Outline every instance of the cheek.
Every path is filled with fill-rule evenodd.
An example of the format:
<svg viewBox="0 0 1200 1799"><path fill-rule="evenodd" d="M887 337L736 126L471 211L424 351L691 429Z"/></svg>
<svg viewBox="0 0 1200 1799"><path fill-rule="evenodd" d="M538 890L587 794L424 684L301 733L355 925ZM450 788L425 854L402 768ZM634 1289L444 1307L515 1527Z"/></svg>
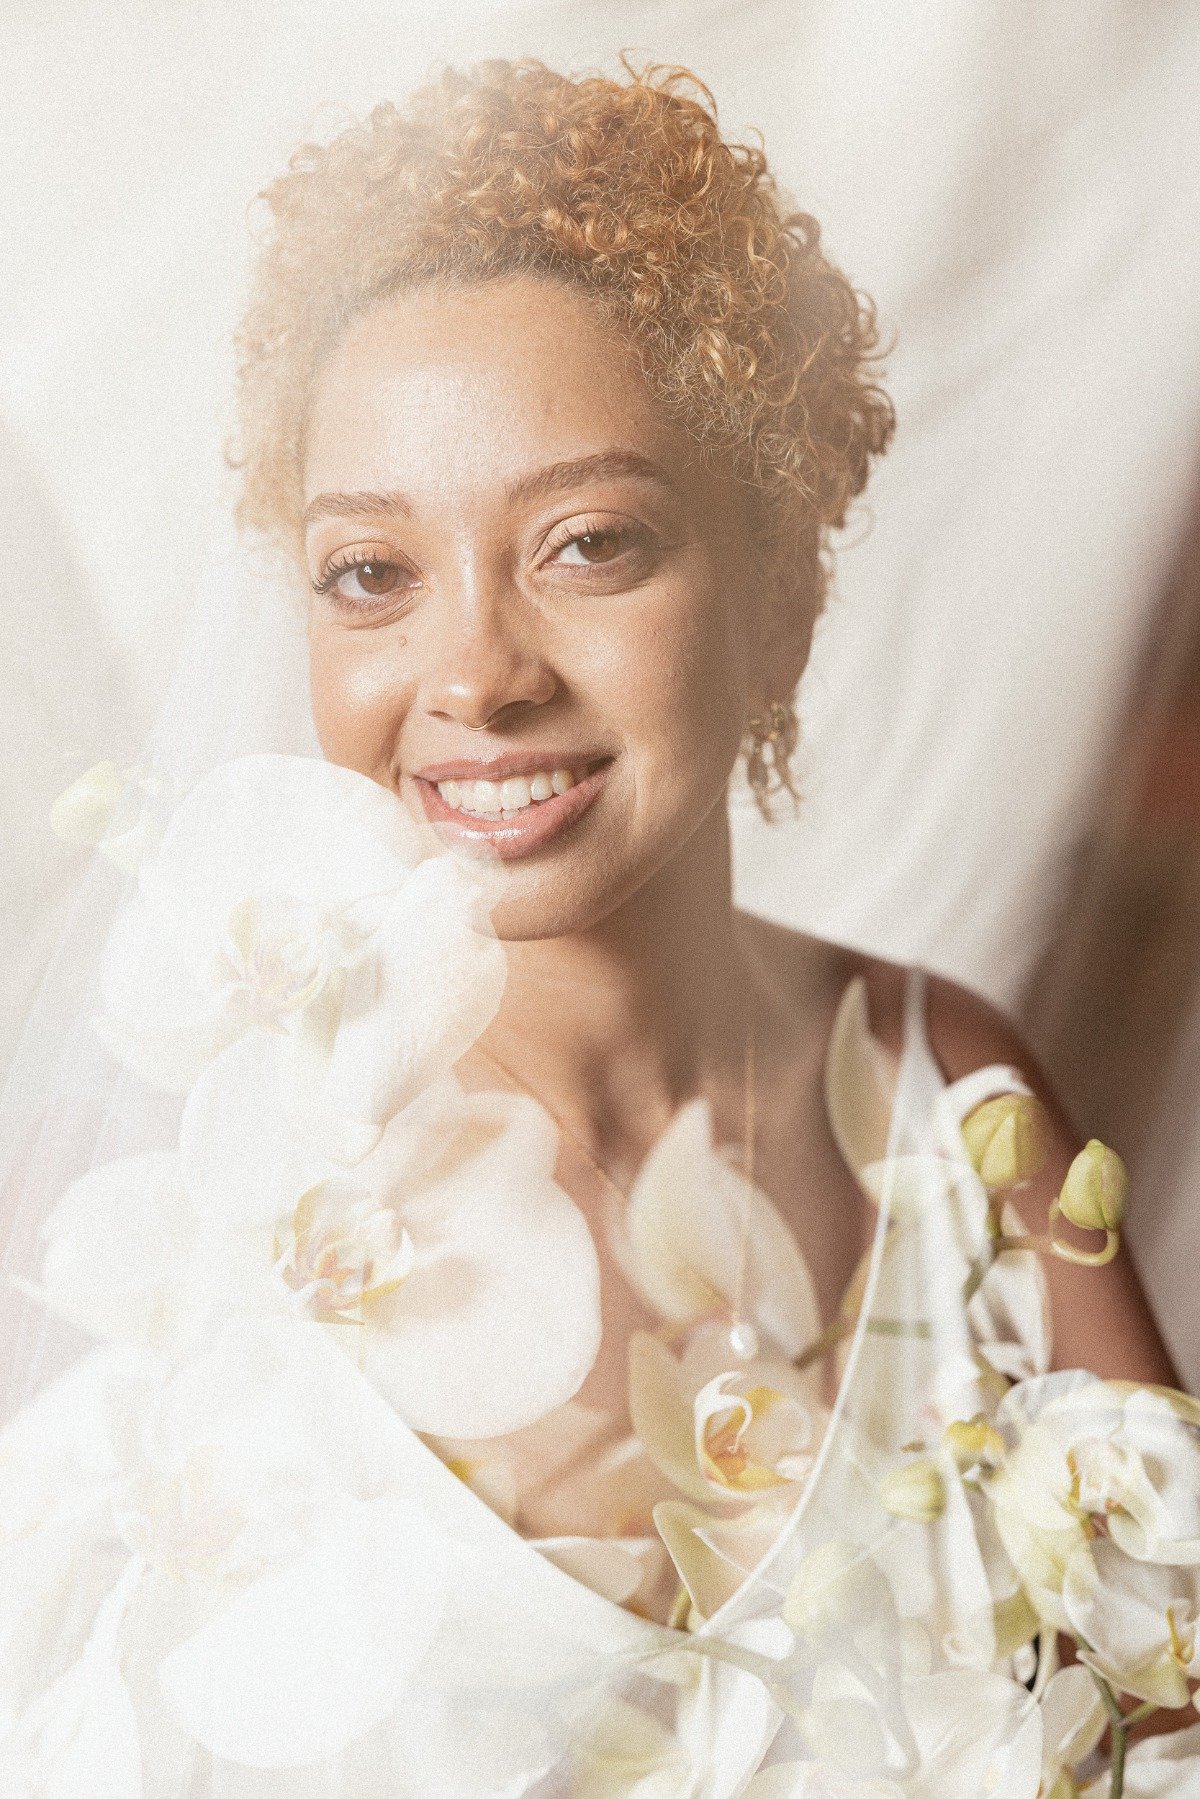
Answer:
<svg viewBox="0 0 1200 1799"><path fill-rule="evenodd" d="M712 589L697 596L693 589L686 604L667 608L647 622L648 630L626 662L630 719L638 721L637 732L663 763L673 784L713 786L725 782L742 740L746 703L746 654L738 618L719 592Z"/></svg>
<svg viewBox="0 0 1200 1799"><path fill-rule="evenodd" d="M328 759L391 785L390 772L398 737L411 700L411 680L403 665L400 642L384 633L335 629L316 622L309 631L309 672L312 713L318 739Z"/></svg>

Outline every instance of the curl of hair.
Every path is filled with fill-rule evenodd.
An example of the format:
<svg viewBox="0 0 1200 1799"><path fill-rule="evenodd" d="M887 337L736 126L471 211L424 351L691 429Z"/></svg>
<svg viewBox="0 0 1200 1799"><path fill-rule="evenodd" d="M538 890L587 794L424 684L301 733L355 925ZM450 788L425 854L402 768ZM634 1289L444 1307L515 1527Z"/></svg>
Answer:
<svg viewBox="0 0 1200 1799"><path fill-rule="evenodd" d="M253 295L238 338L242 522L291 536L299 530L306 411L315 372L325 352L358 314L407 286L533 275L574 284L592 296L628 341L652 390L703 447L750 488L771 562L784 561L786 593L814 606L824 593L824 543L866 481L870 457L885 449L894 426L892 407L873 377L878 356L875 311L822 252L816 220L785 210L761 148L724 142L711 93L686 70L654 65L637 71L623 58L624 79L562 76L535 60L485 62L467 72L449 69L400 108L384 103L325 146L304 145L263 196L271 213Z"/></svg>

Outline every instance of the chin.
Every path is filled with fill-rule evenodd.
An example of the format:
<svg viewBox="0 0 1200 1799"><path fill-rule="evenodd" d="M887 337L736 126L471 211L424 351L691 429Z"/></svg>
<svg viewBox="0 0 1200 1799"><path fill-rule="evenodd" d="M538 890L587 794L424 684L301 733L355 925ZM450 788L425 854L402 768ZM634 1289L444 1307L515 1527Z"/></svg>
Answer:
<svg viewBox="0 0 1200 1799"><path fill-rule="evenodd" d="M574 935L594 928L617 909L625 896L625 891L595 892L588 883L582 890L574 884L513 882L502 877L495 884L487 882L492 927L501 942L530 942Z"/></svg>

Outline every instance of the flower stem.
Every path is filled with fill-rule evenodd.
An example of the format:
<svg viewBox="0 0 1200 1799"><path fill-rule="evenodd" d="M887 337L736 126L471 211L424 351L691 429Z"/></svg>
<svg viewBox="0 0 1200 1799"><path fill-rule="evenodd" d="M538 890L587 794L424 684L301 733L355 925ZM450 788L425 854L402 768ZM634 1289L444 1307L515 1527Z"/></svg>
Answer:
<svg viewBox="0 0 1200 1799"><path fill-rule="evenodd" d="M1123 1713L1111 1685L1092 1668L1091 1672L1110 1720L1112 1740L1109 1799L1123 1799L1125 1762L1129 1725L1132 1717Z"/></svg>
<svg viewBox="0 0 1200 1799"><path fill-rule="evenodd" d="M858 1315L838 1317L793 1360L793 1367L802 1372L819 1360L841 1341L852 1334L857 1327ZM867 1320L866 1331L875 1335L916 1338L926 1340L932 1337L932 1328L927 1320L873 1319Z"/></svg>
<svg viewBox="0 0 1200 1799"><path fill-rule="evenodd" d="M1109 1799L1121 1799L1124 1791L1124 1774L1127 1739L1127 1727L1114 1727L1112 1734L1112 1760Z"/></svg>
<svg viewBox="0 0 1200 1799"><path fill-rule="evenodd" d="M962 1288L962 1304L968 1305L980 1288L996 1257L995 1245L989 1243L988 1248L973 1260Z"/></svg>

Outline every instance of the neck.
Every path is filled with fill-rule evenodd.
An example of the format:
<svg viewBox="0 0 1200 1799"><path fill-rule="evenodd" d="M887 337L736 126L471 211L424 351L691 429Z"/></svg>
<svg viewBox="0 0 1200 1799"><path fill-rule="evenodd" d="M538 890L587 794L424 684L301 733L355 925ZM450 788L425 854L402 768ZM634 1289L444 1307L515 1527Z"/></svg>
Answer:
<svg viewBox="0 0 1200 1799"><path fill-rule="evenodd" d="M682 1102L704 1090L719 1104L723 1095L740 1105L746 1032L750 1016L751 974L733 905L729 832L724 806L720 806L672 861L613 914L589 929L569 936L509 944L509 979L501 1010L482 1043L558 1113L564 1124L618 1177L627 1176Z"/></svg>

